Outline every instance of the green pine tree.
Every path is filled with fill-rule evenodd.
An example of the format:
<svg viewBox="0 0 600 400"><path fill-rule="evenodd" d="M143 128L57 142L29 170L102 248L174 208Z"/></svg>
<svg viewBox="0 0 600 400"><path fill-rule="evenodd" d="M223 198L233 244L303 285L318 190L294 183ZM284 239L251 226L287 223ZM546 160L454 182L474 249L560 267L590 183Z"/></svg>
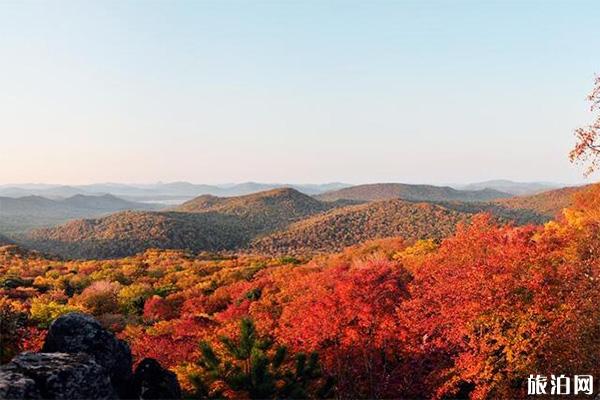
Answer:
<svg viewBox="0 0 600 400"><path fill-rule="evenodd" d="M258 337L254 323L249 319L243 319L240 324L240 337L236 340L222 336L220 340L227 353L224 357L219 357L209 343L203 341L199 345L202 356L197 362L204 372L203 376L194 376L190 377L196 388L198 397L209 397L209 388L212 382L223 381L233 390L246 392L252 399L280 399L285 398L296 399L313 397L324 398L331 397L333 380L324 378L320 367L317 353L312 353L308 356L302 352L290 358L286 348L282 346L272 349L272 341ZM210 396L219 397L221 393L210 393Z"/></svg>

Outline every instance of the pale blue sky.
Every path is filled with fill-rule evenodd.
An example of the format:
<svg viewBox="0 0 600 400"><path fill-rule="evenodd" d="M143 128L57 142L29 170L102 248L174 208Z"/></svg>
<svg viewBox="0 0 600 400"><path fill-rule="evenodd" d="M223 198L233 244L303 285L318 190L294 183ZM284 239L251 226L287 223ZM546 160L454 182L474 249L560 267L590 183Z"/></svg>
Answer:
<svg viewBox="0 0 600 400"><path fill-rule="evenodd" d="M585 96L591 88L594 73L600 73L600 1L500 1L241 1L14 1L0 0L0 182L86 183L103 181L142 182L184 180L209 183L242 181L297 182L343 181L352 183L386 181L438 183L475 181L500 178L570 182L581 181L581 169L570 165L566 156L573 142L572 129L591 120Z"/></svg>

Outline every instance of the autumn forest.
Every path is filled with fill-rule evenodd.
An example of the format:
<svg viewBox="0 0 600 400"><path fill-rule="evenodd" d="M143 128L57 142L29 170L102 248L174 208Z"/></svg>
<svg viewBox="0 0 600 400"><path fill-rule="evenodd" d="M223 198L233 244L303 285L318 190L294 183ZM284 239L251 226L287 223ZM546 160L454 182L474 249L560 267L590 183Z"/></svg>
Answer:
<svg viewBox="0 0 600 400"><path fill-rule="evenodd" d="M562 2L329 0L251 1L32 0L0 4L0 113L0 400L319 399L478 400L552 398L600 399L600 76L593 74L600 61L588 40L599 35L599 4L591 1Z"/></svg>

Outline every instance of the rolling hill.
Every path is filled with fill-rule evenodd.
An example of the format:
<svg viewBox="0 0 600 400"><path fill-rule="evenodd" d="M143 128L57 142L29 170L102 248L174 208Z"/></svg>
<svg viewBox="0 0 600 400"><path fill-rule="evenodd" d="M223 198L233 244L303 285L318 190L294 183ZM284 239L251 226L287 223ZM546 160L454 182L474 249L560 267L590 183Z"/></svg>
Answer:
<svg viewBox="0 0 600 400"><path fill-rule="evenodd" d="M202 196L166 212L126 212L114 214L103 218L73 221L59 227L35 230L19 239L30 248L71 258L99 258L116 257L133 254L148 248L159 248L184 249L193 251L234 249L244 247L255 237L285 228L292 223L335 207L340 203L325 203L292 189L276 189L256 194L231 198L220 198L213 196Z"/></svg>
<svg viewBox="0 0 600 400"><path fill-rule="evenodd" d="M495 203L507 208L532 211L536 213L550 217L555 217L561 212L563 208L568 207L572 202L572 196L576 193L587 189L590 186L580 186L578 187L569 187L548 191L533 195L516 197L507 199L496 200Z"/></svg>
<svg viewBox="0 0 600 400"><path fill-rule="evenodd" d="M7 234L21 233L33 228L44 227L60 224L72 219L95 217L118 211L129 210L156 210L158 205L132 202L121 199L111 195L94 196L76 195L65 199L54 200L39 196L29 196L18 198L0 197L0 232Z"/></svg>
<svg viewBox="0 0 600 400"><path fill-rule="evenodd" d="M326 213L314 216L290 225L287 229L254 240L250 247L256 252L267 254L308 254L316 252L325 252L338 251L346 247L368 240L396 236L409 240L429 238L440 239L452 233L457 223L469 220L475 213L486 212L491 214L501 221L522 224L544 222L548 218L526 211L509 209L489 203L419 203L396 199L392 199L335 209Z"/></svg>
<svg viewBox="0 0 600 400"><path fill-rule="evenodd" d="M203 195L170 210L161 212L122 212L101 218L73 221L58 227L37 230L17 239L29 248L70 258L109 258L131 255L149 248L183 249L195 252L243 249L271 254L292 254L335 251L367 240L399 235L405 239L440 238L452 233L458 222L467 220L476 213L489 212L501 220L520 224L545 222L551 217L542 209L529 207L525 204L509 203L511 199L494 202L461 202L455 201L433 202L416 202L398 199L376 201L360 204L346 205L349 200L321 201L292 189L286 188L266 191L255 194L228 198ZM425 191L433 198L432 191ZM447 193L457 194L442 188Z"/></svg>
<svg viewBox="0 0 600 400"><path fill-rule="evenodd" d="M345 200L366 201L374 201L394 199L399 199L411 201L426 201L430 202L451 201L473 202L488 201L503 198L510 198L510 194L490 189L474 190L459 190L444 186L418 185L395 183L379 183L354 186L334 191L327 192L317 196L318 199L325 201Z"/></svg>
<svg viewBox="0 0 600 400"><path fill-rule="evenodd" d="M319 213L334 208L335 204L322 202L291 188L281 188L243 196L222 198L209 195L201 196L173 209L173 211L197 213L202 212L212 212L240 217L247 223L261 230L274 230L305 217Z"/></svg>
<svg viewBox="0 0 600 400"><path fill-rule="evenodd" d="M441 206L423 203L413 203L398 199L394 199L341 208L295 223L285 230L256 240L250 246L255 251L267 254L301 254L337 250L367 240L392 236L399 236L409 239L432 238L441 238L451 233L458 222L467 220L469 214L448 209Z"/></svg>
<svg viewBox="0 0 600 400"><path fill-rule="evenodd" d="M193 251L212 251L236 248L246 243L248 234L238 218L210 213L142 212L125 211L102 218L71 221L59 227L40 229L31 232L20 240L26 247L68 258L93 259L115 258L135 254L150 248L171 249L181 249Z"/></svg>

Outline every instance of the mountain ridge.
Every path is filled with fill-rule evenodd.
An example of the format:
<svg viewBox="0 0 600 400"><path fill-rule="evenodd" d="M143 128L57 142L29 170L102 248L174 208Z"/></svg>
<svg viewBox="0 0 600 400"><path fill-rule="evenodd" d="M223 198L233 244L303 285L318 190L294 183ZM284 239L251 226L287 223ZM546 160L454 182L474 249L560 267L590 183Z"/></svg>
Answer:
<svg viewBox="0 0 600 400"><path fill-rule="evenodd" d="M122 212L101 218L78 220L56 227L35 230L20 238L24 243L37 250L78 258L102 258L135 254L148 248L178 248L195 251L211 251L232 249L244 247L256 236L277 230L305 217L323 212L337 206L337 203L325 203L290 188L282 188L259 193L231 198L224 198L200 196L196 200L163 212Z"/></svg>
<svg viewBox="0 0 600 400"><path fill-rule="evenodd" d="M421 239L440 239L452 233L459 222L469 221L474 214L489 213L497 220L522 225L532 223L543 223L549 219L543 216L522 210L506 209L493 203L425 202L415 202L398 199L388 199L334 209L324 213L309 217L293 224L286 229L255 239L249 247L257 253L280 255L286 254L309 255L316 253L326 253L339 251L344 248L370 240L392 237L401 237L405 240L410 241Z"/></svg>
<svg viewBox="0 0 600 400"><path fill-rule="evenodd" d="M591 185L575 186L546 191L532 195L515 197L507 199L499 199L494 202L508 208L528 210L550 217L555 217L565 208L572 204L573 196L577 193L587 190Z"/></svg>
<svg viewBox="0 0 600 400"><path fill-rule="evenodd" d="M513 196L509 194L490 189L477 190L473 191L460 190L447 186L420 185L397 183L377 183L353 186L334 191L324 193L315 197L321 200L330 201L344 199L348 200L369 201L387 200L396 198L411 201L488 201L500 198L507 198Z"/></svg>
<svg viewBox="0 0 600 400"><path fill-rule="evenodd" d="M266 250L268 241L291 231L296 233L292 238L298 245L282 247L289 249L314 247L318 249L335 249L365 240L394 235L400 235L410 239L425 237L438 238L452 232L456 223L468 219L477 212L492 212L519 223L528 221L519 210L513 210L504 214L498 213L499 206L486 203L439 204L407 201L399 199L349 205L344 201L324 202L289 188L281 188L249 195L227 198L204 195L173 209L159 212L127 211L100 218L73 221L55 228L38 229L23 237L23 242L33 249L72 258L106 258L132 255L149 248L182 249L196 252L246 249L252 251L261 246ZM299 228L308 230L306 234L297 232Z"/></svg>
<svg viewBox="0 0 600 400"><path fill-rule="evenodd" d="M129 200L139 201L166 200L188 200L201 195L208 194L225 197L239 196L277 188L292 187L303 193L312 195L352 185L337 182L318 184L289 184L246 182L220 185L197 184L183 181L151 184L98 183L83 185L50 185L46 184L0 185L0 196L9 197L22 197L30 195L36 195L55 199L69 197L77 194L92 195L111 194Z"/></svg>
<svg viewBox="0 0 600 400"><path fill-rule="evenodd" d="M485 181L472 183L464 185L452 185L452 187L462 190L471 190L492 189L518 196L535 194L550 190L561 188L567 186L558 183L542 182L519 182L506 179L496 179Z"/></svg>

